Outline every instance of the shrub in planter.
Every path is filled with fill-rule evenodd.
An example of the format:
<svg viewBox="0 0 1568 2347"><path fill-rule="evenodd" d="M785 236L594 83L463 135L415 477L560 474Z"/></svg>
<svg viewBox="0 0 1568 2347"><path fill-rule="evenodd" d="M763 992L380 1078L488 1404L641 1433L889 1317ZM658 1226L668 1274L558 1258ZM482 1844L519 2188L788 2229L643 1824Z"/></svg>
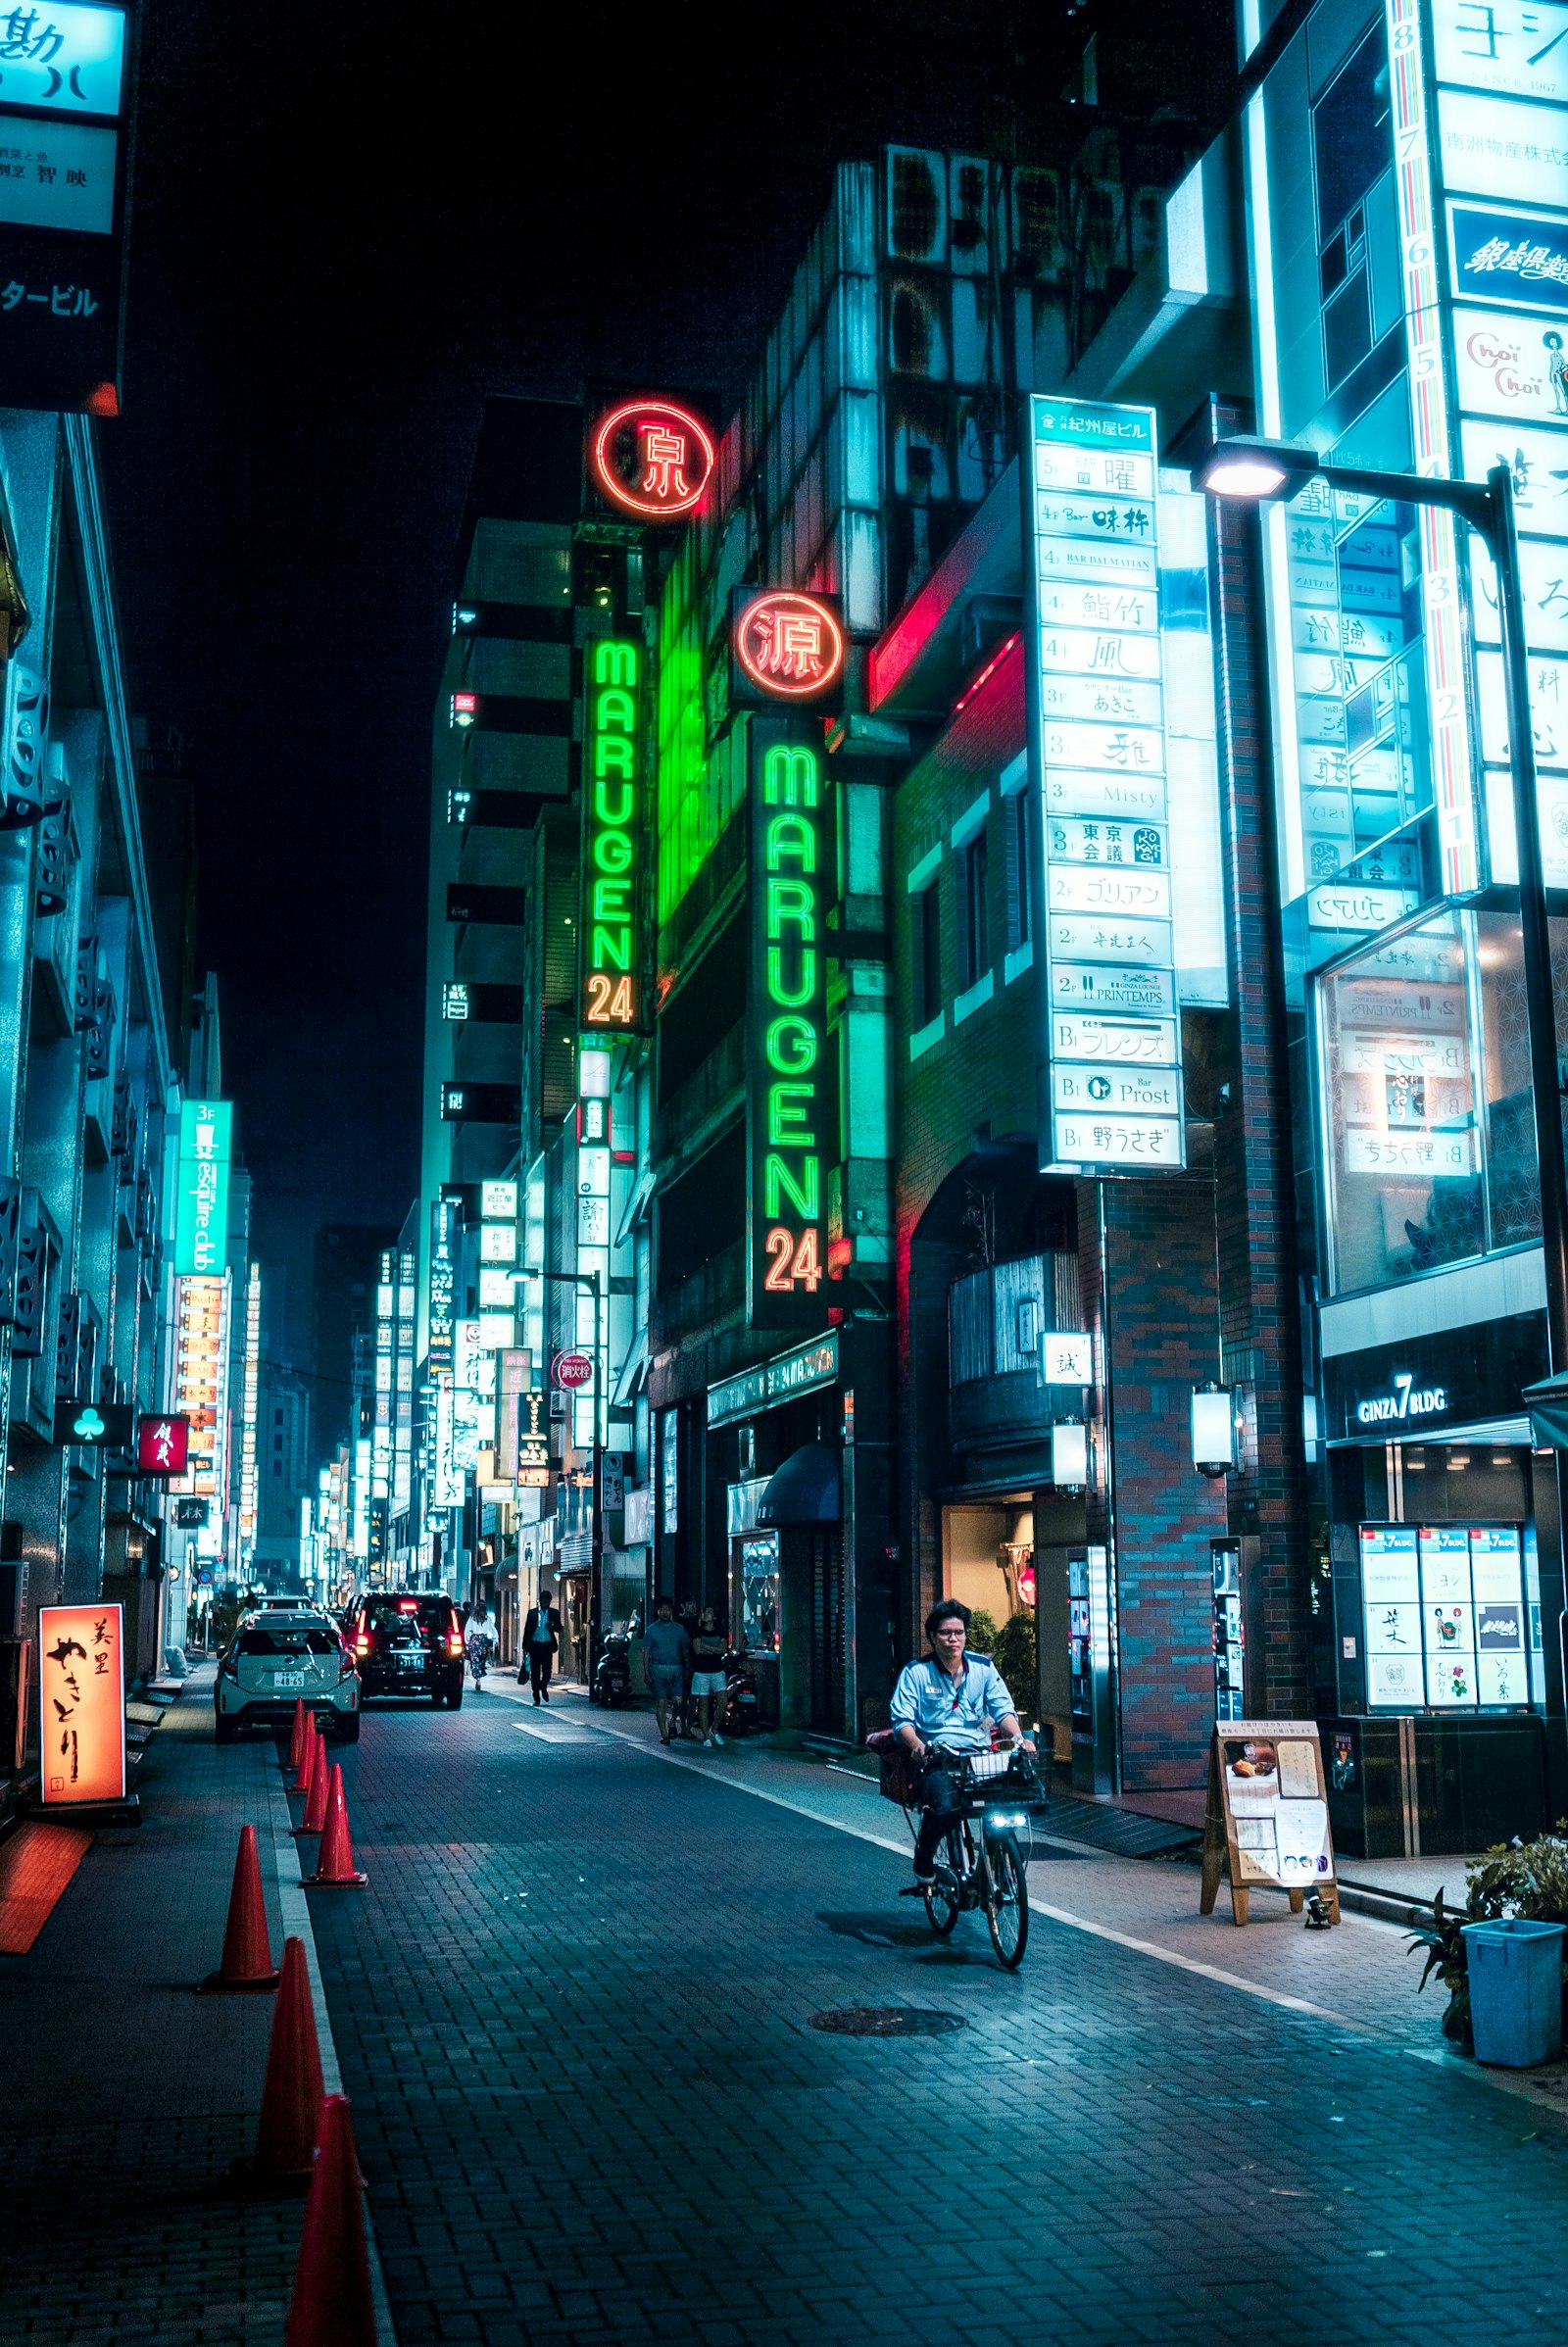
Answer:
<svg viewBox="0 0 1568 2347"><path fill-rule="evenodd" d="M1033 1611L1019 1611L1011 1616L998 1631L992 1650L993 1657L1005 1682L1022 1718L1026 1721L1034 1717L1039 1703L1039 1688L1036 1624Z"/></svg>
<svg viewBox="0 0 1568 2347"><path fill-rule="evenodd" d="M1440 1888L1434 1903L1434 1921L1411 1934L1411 1945L1427 1949L1419 1989L1435 1975L1450 1993L1442 2023L1444 2034L1471 2049L1473 2043L1464 1925L1509 1918L1568 1924L1568 1821L1559 1821L1556 1832L1530 1842L1494 1846L1466 1869L1467 1895L1463 1908L1446 1907ZM1565 2018L1568 2022L1568 1999L1565 1995Z"/></svg>
<svg viewBox="0 0 1568 2347"><path fill-rule="evenodd" d="M969 1651L995 1658L999 1631L994 1615L982 1608L972 1609L970 1625L966 1637L966 1644Z"/></svg>

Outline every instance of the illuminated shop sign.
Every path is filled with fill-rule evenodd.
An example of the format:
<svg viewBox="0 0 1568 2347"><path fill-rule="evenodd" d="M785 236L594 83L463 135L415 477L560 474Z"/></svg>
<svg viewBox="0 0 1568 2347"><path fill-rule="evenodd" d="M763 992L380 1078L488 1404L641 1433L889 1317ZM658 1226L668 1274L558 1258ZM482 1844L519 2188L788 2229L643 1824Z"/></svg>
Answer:
<svg viewBox="0 0 1568 2347"><path fill-rule="evenodd" d="M644 648L633 640L609 638L592 641L585 654L588 671L583 817L580 1024L589 1028L624 1033L642 1030L646 989L642 969L641 867L642 805L639 711Z"/></svg>
<svg viewBox="0 0 1568 2347"><path fill-rule="evenodd" d="M750 964L748 1083L748 1318L754 1328L818 1324L824 1313L817 1295L826 1260L824 1162L830 1140L832 1105L826 1027L826 911L832 897L832 835L827 823L822 749L809 723L757 715L750 725Z"/></svg>
<svg viewBox="0 0 1568 2347"><path fill-rule="evenodd" d="M443 1198L432 1201L429 1268L427 1288L427 1361L432 1372L451 1369L457 1296L457 1268L461 1230L461 1209L457 1200Z"/></svg>
<svg viewBox="0 0 1568 2347"><path fill-rule="evenodd" d="M1449 229L1452 258L1452 280L1456 297L1502 303L1538 310L1568 311L1568 229L1562 223L1503 209L1457 203L1450 208Z"/></svg>
<svg viewBox="0 0 1568 2347"><path fill-rule="evenodd" d="M1367 1697L1369 1709L1464 1708L1528 1703L1542 1670L1540 1609L1529 1590L1518 1526L1446 1524L1436 1526L1363 1524L1359 1529Z"/></svg>
<svg viewBox="0 0 1568 2347"><path fill-rule="evenodd" d="M758 707L779 702L819 705L835 694L844 668L845 640L837 599L781 589L760 591L738 588L731 601L731 642L734 660L731 682L731 702Z"/></svg>
<svg viewBox="0 0 1568 2347"><path fill-rule="evenodd" d="M1447 1390L1442 1386L1419 1388L1410 1373L1396 1373L1391 1380L1392 1391L1359 1400L1355 1406L1355 1416L1358 1423L1365 1426L1398 1423L1446 1413L1448 1407Z"/></svg>
<svg viewBox="0 0 1568 2347"><path fill-rule="evenodd" d="M596 419L590 438L590 468L601 491L616 506L649 521L669 520L693 511L702 501L713 469L715 454L710 434L695 414L674 402L654 398L623 402Z"/></svg>
<svg viewBox="0 0 1568 2347"><path fill-rule="evenodd" d="M181 1106L176 1205L174 1271L179 1275L216 1276L223 1270L226 1242L232 1112L232 1103L188 1100Z"/></svg>
<svg viewBox="0 0 1568 2347"><path fill-rule="evenodd" d="M122 1659L122 1609L119 1604L40 1608L38 1617L40 1743L39 1771L43 1803L47 1808L67 1808L73 1803L123 1800L125 1791L124 1690Z"/></svg>
<svg viewBox="0 0 1568 2347"><path fill-rule="evenodd" d="M1044 813L1048 1049L1051 1062L1051 1127L1047 1162L1121 1172L1179 1168L1185 1161L1171 888L1157 555L1156 455L1153 411L1035 396L1031 401L1031 464L1023 485L1033 624L1031 757Z"/></svg>

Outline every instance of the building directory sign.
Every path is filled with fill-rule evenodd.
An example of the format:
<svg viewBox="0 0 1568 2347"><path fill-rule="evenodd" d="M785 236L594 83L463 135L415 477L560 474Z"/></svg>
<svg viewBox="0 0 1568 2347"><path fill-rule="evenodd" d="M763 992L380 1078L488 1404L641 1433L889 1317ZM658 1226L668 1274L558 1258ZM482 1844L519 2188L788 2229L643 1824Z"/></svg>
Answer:
<svg viewBox="0 0 1568 2347"><path fill-rule="evenodd" d="M750 957L748 1020L748 1323L761 1329L819 1325L826 1314L819 1290L826 1266L826 1171L833 1110L826 1016L827 910L833 888L833 838L828 822L820 722L756 714L750 719Z"/></svg>
<svg viewBox="0 0 1568 2347"><path fill-rule="evenodd" d="M1023 486L1033 637L1031 749L1043 809L1046 1055L1051 1067L1049 1165L1117 1172L1177 1169L1186 1163L1171 892L1157 554L1157 459L1153 411L1034 395L1029 403L1029 449Z"/></svg>
<svg viewBox="0 0 1568 2347"><path fill-rule="evenodd" d="M174 1271L181 1276L220 1277L224 1269L229 1184L232 1103L188 1100L181 1105L176 1204Z"/></svg>
<svg viewBox="0 0 1568 2347"><path fill-rule="evenodd" d="M1434 1526L1362 1524L1359 1531L1368 1706L1373 1710L1523 1705L1531 1700L1531 1679L1539 1674L1540 1618L1526 1589L1519 1526L1447 1524Z"/></svg>
<svg viewBox="0 0 1568 2347"><path fill-rule="evenodd" d="M598 638L583 651L587 677L582 868L580 1023L585 1029L614 1033L639 1033L645 1028L646 989L642 894L644 823L641 716L642 644L630 638Z"/></svg>

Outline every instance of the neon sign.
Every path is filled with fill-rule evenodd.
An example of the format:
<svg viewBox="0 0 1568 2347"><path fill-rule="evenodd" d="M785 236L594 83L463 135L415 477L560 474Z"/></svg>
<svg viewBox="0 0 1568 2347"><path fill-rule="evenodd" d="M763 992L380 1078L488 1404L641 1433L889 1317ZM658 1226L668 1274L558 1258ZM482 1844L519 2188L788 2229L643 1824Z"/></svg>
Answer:
<svg viewBox="0 0 1568 2347"><path fill-rule="evenodd" d="M642 1027L645 996L640 950L640 750L639 717L643 648L633 640L600 637L589 646L583 817L580 1024L593 1030L627 1033Z"/></svg>
<svg viewBox="0 0 1568 2347"><path fill-rule="evenodd" d="M599 419L592 439L591 467L600 488L614 505L651 521L670 519L692 511L702 502L716 457L711 437L695 414L667 400L641 399L620 404Z"/></svg>
<svg viewBox="0 0 1568 2347"><path fill-rule="evenodd" d="M750 891L751 924L749 1092L749 1323L755 1327L818 1326L824 1314L817 1296L826 1265L824 1153L830 1138L831 1100L826 1013L827 908L831 899L832 837L827 822L821 746L802 722L757 716L750 723Z"/></svg>
<svg viewBox="0 0 1568 2347"><path fill-rule="evenodd" d="M842 674L846 641L837 611L829 599L790 590L737 593L732 612L732 643L736 661L751 690L742 689L733 698L767 701L817 702L830 693Z"/></svg>

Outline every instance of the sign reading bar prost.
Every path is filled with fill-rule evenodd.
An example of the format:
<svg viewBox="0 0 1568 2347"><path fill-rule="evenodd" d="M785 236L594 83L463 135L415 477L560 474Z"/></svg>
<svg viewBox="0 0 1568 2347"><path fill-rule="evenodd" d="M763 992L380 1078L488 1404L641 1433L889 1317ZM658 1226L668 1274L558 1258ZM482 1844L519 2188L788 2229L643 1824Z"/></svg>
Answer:
<svg viewBox="0 0 1568 2347"><path fill-rule="evenodd" d="M51 1808L123 1801L126 1793L122 1606L103 1604L46 1607L39 1611L40 1779L43 1804Z"/></svg>
<svg viewBox="0 0 1568 2347"><path fill-rule="evenodd" d="M1023 494L1033 642L1031 773L1043 806L1047 1049L1051 1069L1050 1164L1119 1173L1179 1168L1186 1162L1175 976L1157 561L1157 465L1154 411L1033 395Z"/></svg>

